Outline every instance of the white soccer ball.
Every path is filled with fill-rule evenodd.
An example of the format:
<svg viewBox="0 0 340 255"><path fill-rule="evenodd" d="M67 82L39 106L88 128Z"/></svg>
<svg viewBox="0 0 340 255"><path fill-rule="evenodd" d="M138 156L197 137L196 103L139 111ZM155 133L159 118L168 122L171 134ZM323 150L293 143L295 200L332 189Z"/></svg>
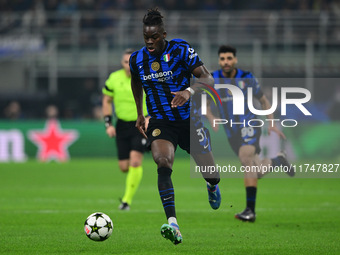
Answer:
<svg viewBox="0 0 340 255"><path fill-rule="evenodd" d="M86 219L84 227L84 230L86 234L91 240L98 241L103 241L107 239L111 236L113 229L113 223L109 216L101 212L97 212L92 214Z"/></svg>

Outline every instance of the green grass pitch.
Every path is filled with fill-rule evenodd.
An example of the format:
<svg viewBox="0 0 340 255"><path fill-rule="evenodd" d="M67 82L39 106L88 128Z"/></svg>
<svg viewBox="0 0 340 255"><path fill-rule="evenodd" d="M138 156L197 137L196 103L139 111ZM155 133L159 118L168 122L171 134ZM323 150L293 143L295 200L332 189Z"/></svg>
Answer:
<svg viewBox="0 0 340 255"><path fill-rule="evenodd" d="M1 185L0 190L0 254L190 254L340 254L340 179L265 178L259 181L257 204L257 219L255 223L243 223L234 219L234 214L243 210L245 206L245 193L242 179L222 179L220 186L222 194L222 204L219 210L213 211L209 205L204 180L190 178L189 167L191 161L180 158L176 159L173 176L178 221L183 237L183 243L177 246L161 237L160 228L166 221L158 194L156 168L148 154L144 164L144 177L129 212L118 211L118 198L123 195L125 175L118 170L117 161L108 159L73 159L68 163L39 163L32 161L21 164L0 164ZM110 216L114 224L113 235L105 242L95 242L87 238L83 229L84 222L88 215L97 211L104 212Z"/></svg>

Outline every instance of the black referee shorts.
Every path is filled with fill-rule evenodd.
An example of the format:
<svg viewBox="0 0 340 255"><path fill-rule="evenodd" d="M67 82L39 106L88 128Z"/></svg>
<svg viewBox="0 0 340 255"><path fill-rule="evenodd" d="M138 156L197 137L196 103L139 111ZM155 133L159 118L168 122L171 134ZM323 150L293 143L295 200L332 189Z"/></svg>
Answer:
<svg viewBox="0 0 340 255"><path fill-rule="evenodd" d="M133 150L143 153L145 152L146 148L146 139L139 132L137 128L135 127L136 121L132 121L128 122L118 119L116 125L116 142L118 153L118 159L120 160L129 159L130 157L130 152Z"/></svg>

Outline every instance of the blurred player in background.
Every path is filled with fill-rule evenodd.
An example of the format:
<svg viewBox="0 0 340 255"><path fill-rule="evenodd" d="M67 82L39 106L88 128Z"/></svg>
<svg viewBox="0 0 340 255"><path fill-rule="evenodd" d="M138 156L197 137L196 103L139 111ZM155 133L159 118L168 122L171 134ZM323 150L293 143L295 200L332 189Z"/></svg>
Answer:
<svg viewBox="0 0 340 255"><path fill-rule="evenodd" d="M230 144L233 150L239 158L243 166L263 165L270 166L290 166L284 153L279 153L276 158L259 160L259 154L261 150L259 146L259 142L261 134L261 127L250 127L247 120L257 119L255 114L251 113L245 102L245 115L233 115L233 98L231 93L226 89L216 89L223 103L219 110L222 119L239 123L245 121L245 125L241 124L229 125L223 125ZM247 87L253 87L253 95L260 103L263 110L270 109L271 106L267 98L262 92L257 80L252 73L236 68L237 60L235 47L230 46L221 46L218 51L220 69L212 73L216 83L223 84L232 84L238 86L243 92L246 103L248 98ZM244 181L246 192L246 209L242 212L235 215L238 220L254 222L256 218L255 209L257 186L258 179L264 176L265 172L245 172ZM268 133L274 132L278 134L281 139L286 139L285 135L274 125L269 125L268 129ZM215 118L208 107L207 117L212 125ZM291 169L287 174L293 177L294 173L294 169ZM273 114L269 114L266 119L274 119ZM217 131L218 125L213 129Z"/></svg>
<svg viewBox="0 0 340 255"><path fill-rule="evenodd" d="M102 90L103 95L102 104L102 111L104 116L106 131L107 135L111 138L116 136L116 143L118 152L119 166L122 172L127 172L125 192L119 207L120 210L129 210L133 198L142 178L143 170L142 166L143 154L145 150L146 139L141 135L135 127L135 125L137 118L136 107L131 88L131 76L129 64L129 59L133 51L129 49L123 53L121 63L123 68L115 72L111 73L106 82L105 86ZM117 117L116 127L112 126L112 122L113 100L115 113ZM146 110L145 100L142 100L144 109ZM147 117L145 122L146 128L149 117Z"/></svg>
<svg viewBox="0 0 340 255"><path fill-rule="evenodd" d="M194 91L190 86L190 79L193 75L198 78L204 78L213 86L213 78L201 61L194 49L185 41L181 39L176 39L169 41L165 40L167 34L164 27L161 13L156 9L151 9L143 18L143 31L145 46L140 50L133 53L130 59L130 66L132 77L132 88L137 106L138 116L136 126L144 136L148 138L154 160L157 165L159 193L167 219L169 224L162 224L161 233L163 237L177 244L182 242L182 238L176 218L174 190L171 177L175 151L178 145L192 155L198 166L215 166L211 151L209 134L200 119L190 118L190 98ZM220 206L221 198L218 184L220 180L218 172L204 177L207 182L208 194L210 205L214 210ZM151 117L147 131L144 124L145 120L142 105L143 87L145 91L148 111ZM194 146L190 149L190 138ZM190 124L195 130L190 131ZM190 137L190 133L195 134L194 137Z"/></svg>

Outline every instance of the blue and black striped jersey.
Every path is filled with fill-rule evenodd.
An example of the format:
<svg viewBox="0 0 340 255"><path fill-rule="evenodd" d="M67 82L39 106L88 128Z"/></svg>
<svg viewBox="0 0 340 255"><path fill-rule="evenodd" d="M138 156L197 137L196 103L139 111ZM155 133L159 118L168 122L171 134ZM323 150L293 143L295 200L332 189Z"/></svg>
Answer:
<svg viewBox="0 0 340 255"><path fill-rule="evenodd" d="M171 108L171 102L174 97L175 96L170 93L184 90L190 86L190 79L192 76L192 71L197 67L203 65L203 64L195 50L185 41L181 39L175 39L170 41L166 41L166 46L164 52L160 55L151 55L145 47L140 50L133 53L130 58L130 65L131 73L133 76L141 81L146 95L146 101L148 113L151 117L156 119L177 120L183 120L189 118L190 114L190 102L187 102L182 106L175 108Z"/></svg>
<svg viewBox="0 0 340 255"><path fill-rule="evenodd" d="M253 94L258 100L264 95L257 80L254 75L250 72L241 70L242 69L236 69L237 73L236 72L235 78L227 78L223 76L222 69L215 71L211 74L215 80L215 84L231 84L236 86L240 88L244 95L244 115L233 115L233 97L228 89L216 89L216 90L220 97L223 105L219 105L219 110L221 118L230 121L234 123L245 123L245 125L237 124L231 126L229 125L224 125L228 138L235 134L241 129L245 126L248 127L248 121L256 118L256 115L251 112L248 107L247 100L248 102L248 95L247 88L252 86L253 90Z"/></svg>

